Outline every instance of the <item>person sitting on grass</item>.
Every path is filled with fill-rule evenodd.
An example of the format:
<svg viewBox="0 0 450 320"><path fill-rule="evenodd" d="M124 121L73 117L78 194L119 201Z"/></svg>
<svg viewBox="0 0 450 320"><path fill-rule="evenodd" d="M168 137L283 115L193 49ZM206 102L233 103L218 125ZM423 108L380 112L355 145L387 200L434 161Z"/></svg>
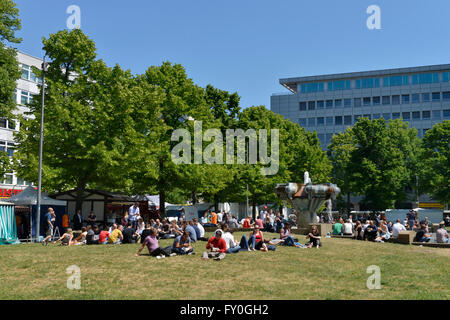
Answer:
<svg viewBox="0 0 450 320"><path fill-rule="evenodd" d="M195 230L192 226L192 221L189 221L189 224L187 221L183 221L183 227L182 227L184 231L188 231L189 233L190 238L192 243L195 243L197 240L197 238Z"/></svg>
<svg viewBox="0 0 450 320"><path fill-rule="evenodd" d="M178 237L178 236L183 234L183 230L177 225L177 221L176 220L172 220L170 224L170 231L174 238Z"/></svg>
<svg viewBox="0 0 450 320"><path fill-rule="evenodd" d="M315 247L318 248L321 246L321 240L320 242L321 237L318 230L317 226L312 226L312 231L305 237L310 239L308 243L306 243L306 247L309 248Z"/></svg>
<svg viewBox="0 0 450 320"><path fill-rule="evenodd" d="M447 231L445 228L445 221L442 221L439 226L439 228L436 232L436 242L439 243L449 243L449 236Z"/></svg>
<svg viewBox="0 0 450 320"><path fill-rule="evenodd" d="M122 226L120 225L118 228L117 224L113 224L112 229L112 231L108 239L108 243L111 244L120 244L123 240L123 235L121 230ZM141 219L140 217L139 219Z"/></svg>
<svg viewBox="0 0 450 320"><path fill-rule="evenodd" d="M106 244L108 243L109 231L108 233L109 228L105 225L103 229L100 233L98 242L100 243L98 244Z"/></svg>
<svg viewBox="0 0 450 320"><path fill-rule="evenodd" d="M292 236L290 224L286 223L280 232L280 239L283 241L279 244L286 246L294 246L294 242L295 242Z"/></svg>
<svg viewBox="0 0 450 320"><path fill-rule="evenodd" d="M86 244L86 240L87 232L91 229L91 225L86 226L88 227L82 227L81 229L81 233L78 237L73 240L73 245L81 245Z"/></svg>
<svg viewBox="0 0 450 320"><path fill-rule="evenodd" d="M170 231L170 226L167 221L168 220L164 219L162 225L160 233L159 231L158 237L161 239L166 239L173 238L173 237Z"/></svg>
<svg viewBox="0 0 450 320"><path fill-rule="evenodd" d="M141 237L141 235L143 231L145 228L145 224L142 217L139 217L136 225L136 233L138 237Z"/></svg>
<svg viewBox="0 0 450 320"><path fill-rule="evenodd" d="M251 216L249 216L244 220L243 224L243 228L248 229L253 228L253 225L251 221Z"/></svg>
<svg viewBox="0 0 450 320"><path fill-rule="evenodd" d="M210 249L212 251L208 252L204 252L202 258L203 260L207 260L211 258L215 260L221 260L225 258L226 254L225 255L226 249L226 243L224 239L222 237L222 230L218 229L217 231L216 229L214 236L210 238L206 246L206 249Z"/></svg>
<svg viewBox="0 0 450 320"><path fill-rule="evenodd" d="M431 235L426 233L426 227L427 227L423 221L421 221L420 225L420 229L418 230L414 239L414 242L429 242L431 239Z"/></svg>
<svg viewBox="0 0 450 320"><path fill-rule="evenodd" d="M95 225L91 228L93 229L88 230L86 237L86 243L87 245L91 245L98 244L99 238L99 229L97 225Z"/></svg>
<svg viewBox="0 0 450 320"><path fill-rule="evenodd" d="M270 217L268 213L265 218L264 227L263 231L268 232L273 232L273 225Z"/></svg>
<svg viewBox="0 0 450 320"><path fill-rule="evenodd" d="M224 223L220 225L223 232L222 238L225 240L226 246L226 252L227 254L240 252L241 248L237 242L235 240L231 230L230 229L228 225Z"/></svg>
<svg viewBox="0 0 450 320"><path fill-rule="evenodd" d="M61 241L61 245L64 246L68 246L73 245L73 232L71 228L68 228L66 232L58 239L54 242L55 244Z"/></svg>
<svg viewBox="0 0 450 320"><path fill-rule="evenodd" d="M369 220L369 224L368 225L364 230L364 240L373 241L377 238L378 230L377 226L375 225L373 220Z"/></svg>
<svg viewBox="0 0 450 320"><path fill-rule="evenodd" d="M150 230L150 235L145 238L144 243L141 244L141 246L135 256L139 256L141 253L144 247L147 246L150 256L155 257L159 259L175 255L170 253L170 245L169 247L161 248L159 245L157 237L158 232L156 229L152 228Z"/></svg>
<svg viewBox="0 0 450 320"><path fill-rule="evenodd" d="M283 216L282 218L280 212L277 212L277 213L274 220L274 232L279 233L280 233L284 225L283 220Z"/></svg>
<svg viewBox="0 0 450 320"><path fill-rule="evenodd" d="M256 225L253 230L249 237L248 243L253 251L259 250L263 251L268 252L267 246L266 245L263 241L263 235L259 228L260 227Z"/></svg>
<svg viewBox="0 0 450 320"><path fill-rule="evenodd" d="M122 232L123 238L122 243L125 244L136 243L137 239L136 233L132 227L132 223L131 222L127 222L126 228ZM145 226L149 228L147 229L146 227L142 233L142 237L146 237L151 234L149 233L150 225L148 224ZM140 242L143 243L145 239L145 238Z"/></svg>
<svg viewBox="0 0 450 320"><path fill-rule="evenodd" d="M197 232L198 229L197 240L202 241L208 241L209 239L205 237L205 230L203 226L199 223L197 218L193 218L193 226L196 232Z"/></svg>
<svg viewBox="0 0 450 320"><path fill-rule="evenodd" d="M379 232L379 236L374 240L377 242L384 242L384 241L389 239L391 234L390 233L388 229L387 225L384 220L380 220L380 225L378 229Z"/></svg>
<svg viewBox="0 0 450 320"><path fill-rule="evenodd" d="M233 215L231 219L228 222L229 227L232 229L234 229L239 228L239 224L237 220L236 216Z"/></svg>
<svg viewBox="0 0 450 320"><path fill-rule="evenodd" d="M182 235L179 236L174 240L172 248L172 252L181 255L193 254L194 249L191 245L191 239L188 231L185 230Z"/></svg>
<svg viewBox="0 0 450 320"><path fill-rule="evenodd" d="M392 237L393 239L397 239L401 231L406 231L405 225L401 224L400 219L397 219L395 224L392 227Z"/></svg>
<svg viewBox="0 0 450 320"><path fill-rule="evenodd" d="M347 219L343 226L343 234L346 235L353 235L353 224L349 221L351 220Z"/></svg>
<svg viewBox="0 0 450 320"><path fill-rule="evenodd" d="M361 223L358 219L356 222L355 230L354 239L359 240L363 240L363 228Z"/></svg>
<svg viewBox="0 0 450 320"><path fill-rule="evenodd" d="M332 229L332 234L335 235L341 235L343 234L343 230L344 226L343 225L340 221L339 219L339 221L334 223Z"/></svg>
<svg viewBox="0 0 450 320"><path fill-rule="evenodd" d="M262 219L261 220L261 216L258 216L257 219L256 219L254 224L259 226L259 227L261 230L264 229L264 223Z"/></svg>

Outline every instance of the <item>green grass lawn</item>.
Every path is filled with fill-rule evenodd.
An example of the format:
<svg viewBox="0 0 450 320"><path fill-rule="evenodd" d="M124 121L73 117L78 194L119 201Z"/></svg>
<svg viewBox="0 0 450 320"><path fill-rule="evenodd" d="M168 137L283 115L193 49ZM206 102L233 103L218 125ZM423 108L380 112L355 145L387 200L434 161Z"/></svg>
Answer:
<svg viewBox="0 0 450 320"><path fill-rule="evenodd" d="M277 247L276 252L245 252L229 255L222 261L202 261L201 254L205 249L206 242L197 242L194 246L197 255L172 257L158 260L148 256L146 247L141 257L133 257L139 248L137 244L129 245L83 246L63 247L52 245L45 247L38 244L26 244L0 247L0 299L293 299L450 299L450 249L429 248L396 244L363 242L346 239L335 239L325 238L321 249L300 249L292 247ZM81 290L69 290L66 286L67 280L66 267L77 264L81 270ZM366 282L369 275L365 272L370 264L381 267L381 290L367 290ZM161 246L171 245L171 240L160 241ZM239 238L242 233L236 233L234 237Z"/></svg>

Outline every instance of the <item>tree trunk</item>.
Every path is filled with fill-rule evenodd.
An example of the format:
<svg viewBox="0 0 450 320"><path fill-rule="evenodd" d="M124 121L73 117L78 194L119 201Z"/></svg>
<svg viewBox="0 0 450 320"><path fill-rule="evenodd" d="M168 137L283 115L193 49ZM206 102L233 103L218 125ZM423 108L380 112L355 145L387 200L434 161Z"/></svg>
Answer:
<svg viewBox="0 0 450 320"><path fill-rule="evenodd" d="M195 191L192 191L192 204L195 205L197 204L197 199Z"/></svg>
<svg viewBox="0 0 450 320"><path fill-rule="evenodd" d="M351 210L350 205L351 207L350 198L350 192L348 192L347 195L347 214L349 215Z"/></svg>
<svg viewBox="0 0 450 320"><path fill-rule="evenodd" d="M163 172L164 174L164 162L162 158L160 158L159 161L159 179L158 184L160 201L159 206L159 213L162 218L166 217L165 216L165 196L166 198L165 190Z"/></svg>
<svg viewBox="0 0 450 320"><path fill-rule="evenodd" d="M218 210L218 202L217 195L214 195L214 205L215 211L217 214Z"/></svg>
<svg viewBox="0 0 450 320"><path fill-rule="evenodd" d="M256 206L256 198L253 194L252 199L252 214L254 221L256 218L256 211L257 213Z"/></svg>

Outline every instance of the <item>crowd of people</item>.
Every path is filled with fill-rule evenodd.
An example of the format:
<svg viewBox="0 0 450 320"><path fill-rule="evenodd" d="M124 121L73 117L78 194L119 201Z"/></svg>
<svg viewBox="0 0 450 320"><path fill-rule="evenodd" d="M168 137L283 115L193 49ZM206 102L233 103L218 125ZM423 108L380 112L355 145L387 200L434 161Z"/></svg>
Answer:
<svg viewBox="0 0 450 320"><path fill-rule="evenodd" d="M431 223L427 216L423 221L418 221L416 211L412 209L406 214L404 221L397 219L394 224L392 221L387 221L385 216L377 213L370 219L366 219L359 215L354 222L351 214L345 221L342 217L332 221L332 235L342 235L353 236L354 239L381 242L389 241L389 239L397 239L401 231L416 231L414 242L430 242L432 238L430 227ZM449 224L449 221L442 221L439 226L436 232L436 243L449 243L449 236L445 227Z"/></svg>

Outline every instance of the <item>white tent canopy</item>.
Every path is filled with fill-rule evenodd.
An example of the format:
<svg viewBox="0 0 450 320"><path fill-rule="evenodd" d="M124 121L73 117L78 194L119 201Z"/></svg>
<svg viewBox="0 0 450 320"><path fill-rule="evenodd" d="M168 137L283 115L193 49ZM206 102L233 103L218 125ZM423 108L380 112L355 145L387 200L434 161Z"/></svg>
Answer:
<svg viewBox="0 0 450 320"><path fill-rule="evenodd" d="M37 205L37 197L38 193L36 188L32 186L28 186L28 187L18 194L10 198L3 200L6 202L18 206L24 206ZM68 202L61 200L56 200L49 197L46 193L41 193L41 205L56 206L66 206Z"/></svg>
<svg viewBox="0 0 450 320"><path fill-rule="evenodd" d="M160 199L159 195L145 195L143 196L139 196L139 200L138 198L134 198L137 199L135 200L142 201L144 197L148 202L149 207L150 206L154 206L158 208L159 208L160 203ZM165 207L170 206L174 205L169 203L167 203L169 202L165 202Z"/></svg>

